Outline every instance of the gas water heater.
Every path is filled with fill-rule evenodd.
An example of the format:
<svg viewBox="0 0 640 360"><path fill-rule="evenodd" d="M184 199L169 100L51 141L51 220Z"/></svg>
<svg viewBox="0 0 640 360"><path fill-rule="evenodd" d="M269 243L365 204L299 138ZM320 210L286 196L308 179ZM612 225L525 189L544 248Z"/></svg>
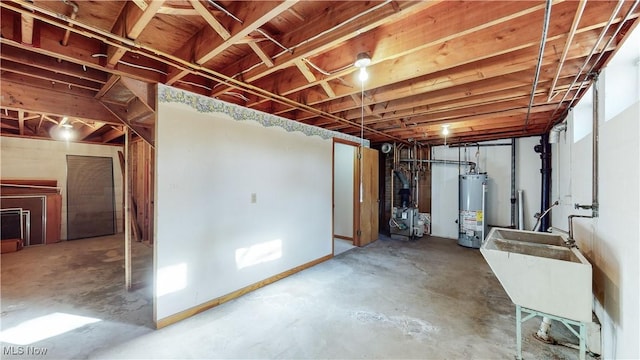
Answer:
<svg viewBox="0 0 640 360"><path fill-rule="evenodd" d="M488 177L486 174L480 174L470 173L459 176L459 221L458 219L459 231L458 244L467 247L479 249L488 231L486 220L486 201Z"/></svg>

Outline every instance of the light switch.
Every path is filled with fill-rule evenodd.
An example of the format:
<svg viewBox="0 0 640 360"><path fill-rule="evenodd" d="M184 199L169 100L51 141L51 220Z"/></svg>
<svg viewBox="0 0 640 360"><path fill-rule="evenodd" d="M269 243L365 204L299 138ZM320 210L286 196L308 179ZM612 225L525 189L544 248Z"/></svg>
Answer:
<svg viewBox="0 0 640 360"><path fill-rule="evenodd" d="M251 193L251 203L256 203L257 201L257 194L255 193Z"/></svg>

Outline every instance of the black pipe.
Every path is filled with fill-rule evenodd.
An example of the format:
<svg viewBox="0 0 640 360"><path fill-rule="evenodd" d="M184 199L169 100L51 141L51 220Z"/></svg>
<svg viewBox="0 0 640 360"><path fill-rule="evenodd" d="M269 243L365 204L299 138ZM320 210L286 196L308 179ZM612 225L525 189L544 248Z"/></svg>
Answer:
<svg viewBox="0 0 640 360"><path fill-rule="evenodd" d="M548 134L542 134L540 141L540 145L535 145L534 150L540 154L541 162L541 207L540 214L542 214L550 207L551 191L551 183L552 161L551 147ZM544 232L551 226L550 217L546 216L541 219L540 230Z"/></svg>
<svg viewBox="0 0 640 360"><path fill-rule="evenodd" d="M514 137L511 140L511 200L511 225L510 223L511 228L516 228L516 141Z"/></svg>

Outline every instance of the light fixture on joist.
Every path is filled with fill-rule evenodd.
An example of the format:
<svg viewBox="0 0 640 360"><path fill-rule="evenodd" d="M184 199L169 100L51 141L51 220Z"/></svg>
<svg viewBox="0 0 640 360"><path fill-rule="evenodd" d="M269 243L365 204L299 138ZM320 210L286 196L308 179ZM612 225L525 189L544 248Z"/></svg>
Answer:
<svg viewBox="0 0 640 360"><path fill-rule="evenodd" d="M358 77L361 82L365 82L368 78L368 74L366 68L371 62L371 58L368 54L363 52L358 54L356 60L354 64L355 67L360 69L360 71Z"/></svg>

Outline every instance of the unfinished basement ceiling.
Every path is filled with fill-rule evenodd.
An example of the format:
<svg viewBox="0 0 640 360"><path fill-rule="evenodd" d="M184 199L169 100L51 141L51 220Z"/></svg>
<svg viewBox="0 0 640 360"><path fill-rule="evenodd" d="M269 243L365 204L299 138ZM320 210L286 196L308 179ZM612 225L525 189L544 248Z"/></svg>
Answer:
<svg viewBox="0 0 640 360"><path fill-rule="evenodd" d="M457 1L186 1L1 1L2 135L46 138L64 121L80 132L80 141L121 144L124 124L121 115L140 98L119 95L118 89L124 88L125 95L136 92L130 87L117 85L121 76L151 84L162 83L306 123L359 136L364 125L364 137L374 143L413 140L432 145L443 143L442 125L449 124L449 144L544 134L565 116L590 85L590 76L604 66L638 21L638 1ZM123 120L136 132L152 134L150 117L155 105L143 100L144 119ZM369 79L361 86L354 62L359 52L370 55Z"/></svg>

